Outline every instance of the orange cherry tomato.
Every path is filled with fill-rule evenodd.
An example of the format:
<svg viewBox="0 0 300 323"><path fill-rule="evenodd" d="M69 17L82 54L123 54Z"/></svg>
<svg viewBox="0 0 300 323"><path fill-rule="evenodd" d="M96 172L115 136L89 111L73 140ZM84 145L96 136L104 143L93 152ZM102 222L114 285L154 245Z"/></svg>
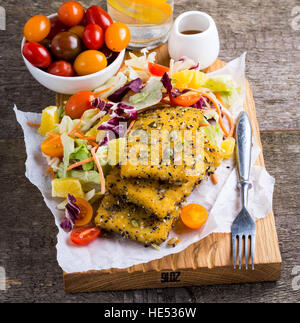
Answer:
<svg viewBox="0 0 300 323"><path fill-rule="evenodd" d="M170 100L172 105L175 106L191 107L192 106L200 100L201 96L201 94L196 92L190 91L186 93L179 96L175 98L170 95Z"/></svg>
<svg viewBox="0 0 300 323"><path fill-rule="evenodd" d="M81 25L77 25L72 27L69 29L69 33L70 32L77 34L81 39L83 38L83 34L85 27Z"/></svg>
<svg viewBox="0 0 300 323"><path fill-rule="evenodd" d="M75 1L69 1L64 3L59 7L58 12L58 16L60 21L64 24L68 26L74 26L80 24L84 17L85 13L83 6L79 3Z"/></svg>
<svg viewBox="0 0 300 323"><path fill-rule="evenodd" d="M105 56L102 52L95 50L87 50L78 55L74 63L74 68L77 74L81 76L92 74L102 70L107 67L107 60Z"/></svg>
<svg viewBox="0 0 300 323"><path fill-rule="evenodd" d="M90 203L84 199L82 198L76 198L76 203L79 208L80 208L80 212L76 221L75 222L75 226L80 227L88 224L91 222L93 215L93 209Z"/></svg>
<svg viewBox="0 0 300 323"><path fill-rule="evenodd" d="M73 119L79 119L85 111L92 108L91 102L96 98L93 92L89 91L82 91L77 93L70 97L66 104L65 110L67 115L71 117Z"/></svg>
<svg viewBox="0 0 300 323"><path fill-rule="evenodd" d="M37 15L32 17L26 22L26 23L23 30L24 34L24 36L28 41L33 42L39 42L46 38L48 35L51 29L51 23L49 18L43 15Z"/></svg>
<svg viewBox="0 0 300 323"><path fill-rule="evenodd" d="M62 143L60 135L55 138L49 137L44 140L41 145L41 151L48 156L53 157L63 157L64 153L64 149Z"/></svg>
<svg viewBox="0 0 300 323"><path fill-rule="evenodd" d="M126 24L119 22L118 22L111 24L107 29L105 35L105 42L108 48L112 50L112 51L119 52L126 48L130 42L131 36L130 30Z"/></svg>
<svg viewBox="0 0 300 323"><path fill-rule="evenodd" d="M89 227L84 227L76 229L72 231L70 237L73 243L82 246L86 245L90 243L94 240L99 236L101 232L100 228L95 227L91 226L87 226Z"/></svg>
<svg viewBox="0 0 300 323"><path fill-rule="evenodd" d="M198 229L202 227L205 223L207 220L207 210L202 206L198 204L189 204L182 209L181 214L181 219L184 224L188 227L192 229Z"/></svg>
<svg viewBox="0 0 300 323"><path fill-rule="evenodd" d="M167 67L162 65L150 62L148 64L148 68L150 73L155 76L163 76L165 73L170 71L170 68Z"/></svg>

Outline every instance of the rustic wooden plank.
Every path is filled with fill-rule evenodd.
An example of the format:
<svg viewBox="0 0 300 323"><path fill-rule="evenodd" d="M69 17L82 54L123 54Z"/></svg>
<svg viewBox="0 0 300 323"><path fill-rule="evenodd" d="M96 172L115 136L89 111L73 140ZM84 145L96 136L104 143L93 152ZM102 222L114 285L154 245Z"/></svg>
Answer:
<svg viewBox="0 0 300 323"><path fill-rule="evenodd" d="M153 288L175 286L207 285L214 284L246 282L274 280L278 280L280 276L281 260L273 213L270 213L268 217L257 222L257 232L255 256L255 261L256 267L255 271L241 271L233 270L232 263L231 238L231 234L212 234L199 242L194 244L178 254L171 255L148 263L139 265L126 269L113 269L101 271L92 271L85 273L80 273L64 274L65 288L66 292L87 292L103 290L123 290L145 288ZM261 147L258 124L256 119L255 106L251 89L247 82L245 108L249 115L252 125L254 136ZM163 45L157 51L157 58L159 63L164 63L169 61L167 46ZM171 273L180 272L180 280L176 283L166 283L162 282L162 275ZM216 70L224 66L224 62L217 60L212 66L207 69L207 72ZM61 105L67 96L58 94L57 97L57 105ZM257 164L264 166L263 154L261 152Z"/></svg>

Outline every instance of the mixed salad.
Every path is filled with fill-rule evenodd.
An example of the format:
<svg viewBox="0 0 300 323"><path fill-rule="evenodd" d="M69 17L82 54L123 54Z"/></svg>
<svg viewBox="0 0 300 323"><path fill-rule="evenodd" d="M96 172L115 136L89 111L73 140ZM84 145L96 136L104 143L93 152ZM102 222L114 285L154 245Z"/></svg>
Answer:
<svg viewBox="0 0 300 323"><path fill-rule="evenodd" d="M234 128L234 122L230 112L230 105L241 92L231 77L227 75L211 77L199 70L199 66L191 59L184 57L176 62L170 60L170 66L166 67L155 63L156 53L149 53L143 49L141 57L131 53L118 73L103 85L93 91L82 91L69 98L64 107L51 106L43 110L42 117L40 125L30 124L38 127L38 132L45 138L41 145L41 150L47 160L49 168L45 171L52 175L52 197L63 199L56 207L66 212L60 226L68 232L72 231L71 238L74 243L81 245L89 243L100 235L100 229L92 225L94 213L93 205L106 193L105 178L110 169L119 163L125 144L125 137L138 117L140 112L153 107L174 106L193 107L204 111L205 123L201 129L207 138L224 151L224 158L230 158L234 152L235 142L233 138ZM213 182L217 184L217 178L213 173L212 178ZM188 211L183 209L183 220Z"/></svg>

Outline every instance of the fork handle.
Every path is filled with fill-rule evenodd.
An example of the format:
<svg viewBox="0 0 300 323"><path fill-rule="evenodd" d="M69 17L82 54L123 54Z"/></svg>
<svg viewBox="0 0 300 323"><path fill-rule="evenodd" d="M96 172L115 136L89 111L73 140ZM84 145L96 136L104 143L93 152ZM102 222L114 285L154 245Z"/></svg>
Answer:
<svg viewBox="0 0 300 323"><path fill-rule="evenodd" d="M248 197L248 193L249 185L251 185L249 181L250 173L251 161L252 139L252 130L250 121L247 113L243 111L239 115L236 127L236 133L237 147L236 151L237 155L237 166L239 175L240 183L239 183L242 193L242 201L243 207L247 207Z"/></svg>

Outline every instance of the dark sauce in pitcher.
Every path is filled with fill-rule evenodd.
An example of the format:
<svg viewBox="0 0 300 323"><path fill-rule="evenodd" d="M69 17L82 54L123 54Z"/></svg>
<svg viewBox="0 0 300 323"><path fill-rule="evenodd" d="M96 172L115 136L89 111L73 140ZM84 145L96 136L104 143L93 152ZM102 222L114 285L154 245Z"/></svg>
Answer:
<svg viewBox="0 0 300 323"><path fill-rule="evenodd" d="M204 31L198 30L188 30L180 32L185 35L193 35L202 33Z"/></svg>

